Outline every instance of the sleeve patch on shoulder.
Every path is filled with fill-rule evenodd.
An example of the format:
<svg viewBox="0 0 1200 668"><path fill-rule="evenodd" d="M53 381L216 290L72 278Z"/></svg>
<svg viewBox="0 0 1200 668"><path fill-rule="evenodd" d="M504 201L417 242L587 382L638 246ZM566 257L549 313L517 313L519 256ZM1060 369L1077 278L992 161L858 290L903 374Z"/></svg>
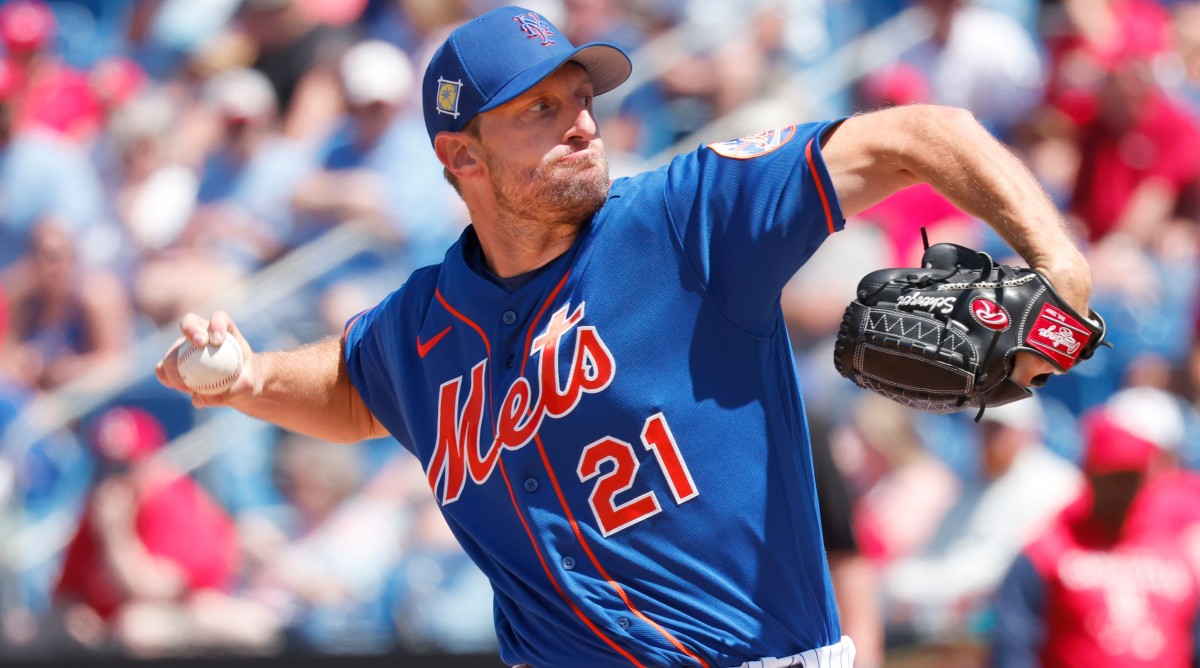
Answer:
<svg viewBox="0 0 1200 668"><path fill-rule="evenodd" d="M783 128L764 131L728 141L710 144L707 146L722 157L737 159L749 159L759 157L774 151L790 141L795 135L795 125Z"/></svg>

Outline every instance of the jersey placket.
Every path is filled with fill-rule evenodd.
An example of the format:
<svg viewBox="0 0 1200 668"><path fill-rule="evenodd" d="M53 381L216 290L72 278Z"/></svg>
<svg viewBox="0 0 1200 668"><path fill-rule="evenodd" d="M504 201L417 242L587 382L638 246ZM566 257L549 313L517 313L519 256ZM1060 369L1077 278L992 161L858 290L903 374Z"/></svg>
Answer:
<svg viewBox="0 0 1200 668"><path fill-rule="evenodd" d="M624 635L630 627L630 618L617 614L606 615L604 629L579 606L567 588L567 581L580 567L599 563L583 539L546 454L540 435L535 432L530 443L501 457L498 466L509 492L514 508L547 577L559 595L585 625L608 646L635 666L646 666L613 639L616 634ZM537 310L532 312L537 303L517 294L498 309L492 339L499 343L493 353L497 360L503 357L503 363L492 376L489 385L491 397L501 397L520 377L525 377L538 393L552 391L539 385L537 360L531 359L531 348L540 328L545 328L548 321L547 315L570 276L568 272L561 277ZM566 536L561 528L551 531L551 527L536 525L531 510L535 509L553 515L565 516L569 526ZM604 577L588 568L582 575L596 579ZM577 555L567 545L576 545L587 554ZM493 432L497 424L494 410L489 410ZM532 400L537 401L541 398L535 394Z"/></svg>
<svg viewBox="0 0 1200 668"><path fill-rule="evenodd" d="M627 636L634 624L645 624L662 640L703 668L709 665L659 624L644 614L631 599L622 585L609 574L584 534L547 453L549 447L538 430L525 449L532 451L510 460L510 464L523 463L528 468L522 468L523 477L508 482L520 485L529 499L516 505L537 508L563 516L569 530L568 536L557 536L561 531L542 533L553 537L548 540L540 540L531 532L530 537L539 553L550 568L557 564L558 577L565 583L571 577L583 577L607 583L606 594L615 597L614 604L605 610L604 619L613 635ZM553 319L545 314L560 308L571 311L583 305L556 298L570 282L569 271L560 281L528 323L520 357L523 361L517 373L506 373L505 382L499 383L497 387L508 387L516 378L534 376L530 382L540 386L540 392L559 391L541 385L537 378L537 363L556 363L562 360L532 360L532 347L538 332L550 328ZM602 634L569 597L568 602L594 632L635 666L644 665L625 650L613 642L608 634ZM536 474L537 467L526 458L532 456L539 460L548 486ZM558 355L572 358L565 340L558 342ZM505 470L505 462L501 457L500 469ZM560 589L565 599L571 595Z"/></svg>

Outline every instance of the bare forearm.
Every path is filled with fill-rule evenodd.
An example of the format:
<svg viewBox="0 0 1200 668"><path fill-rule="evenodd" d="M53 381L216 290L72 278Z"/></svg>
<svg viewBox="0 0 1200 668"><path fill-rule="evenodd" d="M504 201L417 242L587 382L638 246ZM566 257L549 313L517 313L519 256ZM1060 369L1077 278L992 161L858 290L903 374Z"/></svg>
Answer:
<svg viewBox="0 0 1200 668"><path fill-rule="evenodd" d="M1068 303L1083 311L1090 293L1090 275L1085 261L1071 238L1063 217L1029 170L979 124L968 111L921 105L888 110L851 118L830 138L824 152L845 215L850 216L870 206L902 188L919 183L928 183L960 209L989 223L1026 262L1047 274Z"/></svg>
<svg viewBox="0 0 1200 668"><path fill-rule="evenodd" d="M331 337L290 351L257 353L254 358L261 384L251 395L230 404L247 415L267 421L287 429L334 442L353 442L384 433L357 396L343 369L339 339Z"/></svg>
<svg viewBox="0 0 1200 668"><path fill-rule="evenodd" d="M208 320L189 312L179 325L184 336L169 348L155 368L156 378L166 386L192 395L193 405L200 408L226 406L235 408L248 415L313 437L336 442L353 442L367 438L386 436L388 432L373 416L351 383L344 367L340 339L332 337L285 352L255 353L226 312L217 310ZM211 344L220 346L229 337L234 337L241 349L244 362L236 379L223 393L212 395L193 393L180 375L178 353L185 344L200 348Z"/></svg>
<svg viewBox="0 0 1200 668"><path fill-rule="evenodd" d="M991 224L1010 246L1032 265L1054 266L1066 261L1082 261L1070 235L1063 216L1026 166L967 113L956 110L933 117L939 122L921 124L921 144L906 153L902 163L921 181L928 182L962 210Z"/></svg>

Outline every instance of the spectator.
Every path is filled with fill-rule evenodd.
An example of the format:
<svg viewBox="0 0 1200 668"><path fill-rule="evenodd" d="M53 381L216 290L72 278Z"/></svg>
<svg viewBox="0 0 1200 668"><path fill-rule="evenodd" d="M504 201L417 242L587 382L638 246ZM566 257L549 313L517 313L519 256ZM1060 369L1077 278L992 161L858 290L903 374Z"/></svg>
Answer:
<svg viewBox="0 0 1200 668"><path fill-rule="evenodd" d="M1104 405L1105 417L1123 430L1154 445L1155 451L1146 468L1147 478L1127 522L1129 531L1161 531L1174 536L1200 526L1200 474L1181 465L1181 455L1186 429L1185 412L1193 410L1171 393L1161 389L1141 386L1125 388L1114 394Z"/></svg>
<svg viewBox="0 0 1200 668"><path fill-rule="evenodd" d="M253 273L278 256L291 236L291 218L287 200L292 188L312 161L301 145L278 136L275 94L264 76L255 70L241 69L217 73L206 85L206 98L218 117L220 132L218 143L205 159L197 188L191 191L193 174L181 166L160 166L155 180L179 185L174 194L178 214L186 219L173 237L154 243L155 248L143 260L137 284L139 305L158 323L165 316L205 303L233 282ZM138 199L172 195L167 189L146 185L153 189ZM158 231L168 227L160 210ZM194 281L196 275L209 276L209 281ZM195 208L188 206L193 191Z"/></svg>
<svg viewBox="0 0 1200 668"><path fill-rule="evenodd" d="M932 542L917 555L895 562L885 573L884 592L890 609L889 620L899 629L909 628L921 635L939 636L967 629L1001 580L1008 565L1030 537L1038 533L1077 493L1081 479L1075 466L1048 450L1041 439L1046 427L1041 407L1036 397L985 411L980 424L980 484L966 485L961 496L947 514Z"/></svg>
<svg viewBox="0 0 1200 668"><path fill-rule="evenodd" d="M1078 129L1080 153L1078 171L1071 200L1071 212L1079 217L1093 242L1119 231L1148 246L1160 238L1167 223L1174 215L1183 189L1194 183L1200 174L1200 127L1192 113L1166 95L1154 80L1151 60L1133 53L1110 65L1100 81L1094 115L1083 114Z"/></svg>
<svg viewBox="0 0 1200 668"><path fill-rule="evenodd" d="M80 266L71 227L55 217L45 217L33 229L30 250L9 274L7 282L12 304L11 324L3 357L7 365L25 385L48 392L83 376L122 355L132 336L132 311L124 287L115 276L103 269L88 269Z"/></svg>
<svg viewBox="0 0 1200 668"><path fill-rule="evenodd" d="M656 156L703 127L714 118L721 91L722 78L717 54L711 49L700 52L685 50L681 45L669 48L661 56L669 65L656 77L627 92L615 117L608 121L606 128L606 146L620 154L646 159ZM648 42L688 23L685 3L679 2L653 3L643 10ZM757 76L756 72L746 72L747 77Z"/></svg>
<svg viewBox="0 0 1200 668"><path fill-rule="evenodd" d="M190 248L205 250L220 261L254 271L275 257L291 235L291 221L287 200L296 180L310 164L309 157L297 143L282 138L278 133L278 112L273 90L264 76L255 70L243 69L219 73L207 85L207 98L217 112L222 126L221 139L204 163L197 198L198 209L182 235Z"/></svg>
<svg viewBox="0 0 1200 668"><path fill-rule="evenodd" d="M112 120L113 141L120 160L120 173L113 192L108 195L128 241L143 253L153 253L168 247L175 242L194 208L197 185L195 175L185 167L174 163L168 139L174 122L171 104L163 93L153 91L132 100L115 114Z"/></svg>
<svg viewBox="0 0 1200 668"><path fill-rule="evenodd" d="M1135 505L1144 489L1159 448L1155 444L1126 430L1102 408L1084 419L1085 448L1084 465L1088 484L1083 494L1063 512L1051 527L1023 550L1003 580L995 601L996 623L992 639L992 665L1000 668L1034 666L1048 668L1110 665L1155 667L1192 665L1197 619L1197 573L1177 532L1133 524Z"/></svg>
<svg viewBox="0 0 1200 668"><path fill-rule="evenodd" d="M852 471L850 479L861 492L854 513L855 534L863 552L880 567L918 552L932 540L944 516L959 495L960 486L952 471L929 452L919 431L912 411L878 395L863 393L858 399L848 423L836 432L834 439L844 468Z"/></svg>
<svg viewBox="0 0 1200 668"><path fill-rule="evenodd" d="M1106 71L1127 58L1134 57L1140 60L1153 60L1172 48L1168 13L1162 3L1152 0L1064 0L1061 12L1043 30L1051 62L1047 94L1048 101L1078 120L1093 112L1097 85Z"/></svg>
<svg viewBox="0 0 1200 668"><path fill-rule="evenodd" d="M385 588L386 608L393 617L400 647L415 652L438 651L456 653L494 652L496 647L492 610L492 592L490 583L459 545L437 504L426 492L427 480L419 460L404 451L390 458L364 491L365 496L379 500L388 500L403 507L411 519L402 538L402 551Z"/></svg>
<svg viewBox="0 0 1200 668"><path fill-rule="evenodd" d="M812 459L821 524L822 540L826 552L843 632L854 639L856 649L855 662L861 668L877 668L883 665L883 633L882 614L878 601L878 570L861 548L854 532L854 496L845 477L838 468L833 457L830 430L823 416L810 415L810 432L812 436Z"/></svg>
<svg viewBox="0 0 1200 668"><path fill-rule="evenodd" d="M398 46L415 62L425 62L451 29L473 16L474 0L371 0L360 18L363 38L369 40L381 40Z"/></svg>
<svg viewBox="0 0 1200 668"><path fill-rule="evenodd" d="M1041 100L1043 93L1042 65L1036 44L1017 21L1001 13L959 0L920 0L920 4L930 12L934 29L930 38L906 51L900 59L915 66L926 75L931 85L932 102L969 109L987 127L1002 138L1008 137L1016 125L1025 120Z"/></svg>
<svg viewBox="0 0 1200 668"><path fill-rule="evenodd" d="M348 40L344 33L327 25L317 24L308 17L295 0L243 0L240 11L242 29L258 51L253 67L263 73L274 87L281 112L283 135L293 139L311 141L327 131L339 112L336 63Z"/></svg>
<svg viewBox="0 0 1200 668"><path fill-rule="evenodd" d="M0 59L0 269L7 267L27 249L32 228L38 219L52 214L73 225L72 233L77 235L85 231L96 222L102 212L103 196L98 176L82 150L60 136L35 127L18 132L15 124L17 86L11 69Z"/></svg>
<svg viewBox="0 0 1200 668"><path fill-rule="evenodd" d="M262 516L248 518L242 531L252 565L249 581L249 595L273 611L277 623L297 645L297 649L330 653L380 652L392 647L394 632L383 601L384 585L399 552L407 514L387 499L357 495L362 483L362 466L359 449L330 444L291 434L281 442L276 454L277 482L289 504L283 516L273 522Z"/></svg>
<svg viewBox="0 0 1200 668"><path fill-rule="evenodd" d="M69 66L53 53L53 39L58 26L55 17L46 4L38 0L16 0L0 8L0 39L18 82L16 125L19 130L35 126L54 131L72 139L88 138L98 130L101 119L99 106L85 74Z"/></svg>
<svg viewBox="0 0 1200 668"><path fill-rule="evenodd" d="M326 228L349 221L368 223L379 237L378 258L361 263L368 267L395 266L398 247L412 260L400 263L404 272L440 259L446 248L461 230L464 208L452 189L439 178L440 165L431 151L419 109L413 104L415 83L411 62L397 48L379 41L367 41L350 48L340 62L339 78L348 113L320 152L318 170L297 184L291 200L297 215L297 241L307 241Z"/></svg>
<svg viewBox="0 0 1200 668"><path fill-rule="evenodd" d="M105 469L89 496L77 531L68 548L55 593L67 633L84 647L96 649L110 647L139 656L156 656L191 651L196 648L232 644L252 627L256 616L243 614L244 607L228 601L222 592L229 584L239 557L233 522L191 478L157 454L165 439L163 427L152 415L138 409L119 407L105 412L95 423L93 443Z"/></svg>

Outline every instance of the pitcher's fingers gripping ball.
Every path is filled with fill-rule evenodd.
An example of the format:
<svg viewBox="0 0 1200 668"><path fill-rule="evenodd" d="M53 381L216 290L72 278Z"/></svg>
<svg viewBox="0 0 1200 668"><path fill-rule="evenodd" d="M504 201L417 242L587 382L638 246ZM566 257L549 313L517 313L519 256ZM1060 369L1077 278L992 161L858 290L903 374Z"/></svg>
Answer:
<svg viewBox="0 0 1200 668"><path fill-rule="evenodd" d="M973 407L999 406L1030 396L1030 391L1010 377L1019 351L1037 355L1060 372L1067 372L1076 362L1090 358L1099 345L1105 344L1105 321L1092 310L1086 317L1067 305L1043 276L1031 268L995 264L987 254L943 242L927 248L920 268L896 268L874 271L860 280L856 299L847 307L836 344L835 365L840 373L862 387L924 412L950 413ZM1039 387L1047 378L1039 377L1032 382Z"/></svg>
<svg viewBox="0 0 1200 668"><path fill-rule="evenodd" d="M241 373L243 366L243 355L240 343L235 336L226 336L219 346L208 345L198 349L189 341L185 341L179 348L177 353L178 371L183 382L190 391L197 394L214 395L223 393L230 389Z"/></svg>

